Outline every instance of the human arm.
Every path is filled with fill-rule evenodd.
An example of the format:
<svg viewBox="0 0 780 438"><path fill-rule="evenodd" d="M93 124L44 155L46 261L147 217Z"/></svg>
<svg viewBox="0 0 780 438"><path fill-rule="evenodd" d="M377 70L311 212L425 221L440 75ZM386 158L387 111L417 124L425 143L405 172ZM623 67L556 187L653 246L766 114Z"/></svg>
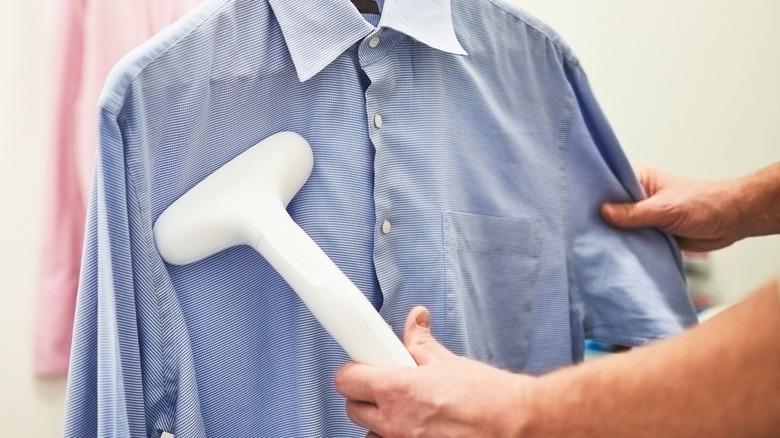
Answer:
<svg viewBox="0 0 780 438"><path fill-rule="evenodd" d="M529 423L527 436L636 437L748 437L774 436L780 426L780 306L776 281L761 288L747 299L676 338L553 373L538 379L533 392L536 416Z"/></svg>
<svg viewBox="0 0 780 438"><path fill-rule="evenodd" d="M347 410L352 420L386 438L423 436L622 437L694 437L773 436L780 427L780 303L778 297L778 281L774 281L714 318L675 338L564 369L536 378L502 371L474 361L452 355L432 338L426 326L408 322L405 342L420 366L415 369L375 368L351 363L340 370L336 378L337 389L348 398Z"/></svg>
<svg viewBox="0 0 780 438"><path fill-rule="evenodd" d="M657 226L665 229L676 236L682 249L694 251L708 251L724 247L746 237L780 233L780 161L749 175L733 180L710 182L695 181L647 167L638 169L638 177L648 198L637 203L605 204L601 211L606 221L621 228L632 228L648 226Z"/></svg>

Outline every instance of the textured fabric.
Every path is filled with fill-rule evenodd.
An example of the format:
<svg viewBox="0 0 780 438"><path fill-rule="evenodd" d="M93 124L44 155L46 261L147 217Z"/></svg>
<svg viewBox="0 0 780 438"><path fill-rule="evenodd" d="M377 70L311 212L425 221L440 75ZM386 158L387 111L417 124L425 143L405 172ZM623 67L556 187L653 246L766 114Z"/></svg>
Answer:
<svg viewBox="0 0 780 438"><path fill-rule="evenodd" d="M85 207L92 174L96 144L96 120L99 95L110 69L121 57L198 4L198 0L60 0L58 4L57 57L55 70L56 88L53 119L54 120L46 221L43 230L42 272L35 341L35 373L40 376L64 376L67 372L86 215Z"/></svg>
<svg viewBox="0 0 780 438"><path fill-rule="evenodd" d="M332 383L334 374L348 359L279 276L249 247L235 247L188 266L165 265L154 247L151 228L162 211L194 185L247 148L278 131L293 130L307 139L315 152L312 176L287 207L292 217L367 296L399 336L407 312L418 303L431 309L433 334L454 351L517 371L539 373L581 361L585 336L635 346L679 332L695 320L674 241L656 229L621 232L603 225L596 210L601 201L637 200L642 192L572 53L555 33L523 12L503 3L484 0L384 0L382 16L362 16L345 0L294 2L282 0L211 0L124 59L111 74L101 100L100 147L92 199L67 401L66 436L158 436L166 430L180 437L253 436L286 437L362 437L366 433L350 423Z"/></svg>

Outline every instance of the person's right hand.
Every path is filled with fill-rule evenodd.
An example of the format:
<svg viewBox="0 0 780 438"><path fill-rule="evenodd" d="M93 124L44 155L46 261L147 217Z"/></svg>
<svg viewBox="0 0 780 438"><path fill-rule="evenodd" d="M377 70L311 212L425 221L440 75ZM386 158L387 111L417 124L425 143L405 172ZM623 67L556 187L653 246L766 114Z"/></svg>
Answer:
<svg viewBox="0 0 780 438"><path fill-rule="evenodd" d="M407 318L404 331L404 343L419 367L378 367L351 362L339 370L335 379L336 389L347 398L346 408L349 419L370 431L366 438L459 437L489 437L518 436L527 427L535 408L533 392L538 378L509 372L466 357L456 355L434 339L429 327L430 314L427 309L418 306L412 309Z"/></svg>
<svg viewBox="0 0 780 438"><path fill-rule="evenodd" d="M661 227L676 236L681 249L701 252L723 248L746 236L740 232L738 208L736 204L739 194L738 181L703 182L691 180L647 167L637 169L638 179L644 190L647 198L636 203L604 204L601 209L601 214L608 223L621 228L634 228L648 226Z"/></svg>

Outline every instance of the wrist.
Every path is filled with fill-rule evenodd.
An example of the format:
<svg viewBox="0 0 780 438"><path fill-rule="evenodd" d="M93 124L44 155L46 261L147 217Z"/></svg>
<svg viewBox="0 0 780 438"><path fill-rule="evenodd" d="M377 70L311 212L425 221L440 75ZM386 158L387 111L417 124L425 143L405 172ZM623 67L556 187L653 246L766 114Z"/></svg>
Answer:
<svg viewBox="0 0 780 438"><path fill-rule="evenodd" d="M780 162L775 164L738 180L731 192L733 208L736 216L734 225L739 239L749 237L780 233Z"/></svg>
<svg viewBox="0 0 780 438"><path fill-rule="evenodd" d="M521 402L516 411L521 420L515 423L515 428L510 436L528 438L558 436L567 436L575 429L573 425L577 423L580 414L584 412L582 395L584 380L571 378L572 372L576 373L578 367L574 366L535 378L526 383L521 394Z"/></svg>
<svg viewBox="0 0 780 438"><path fill-rule="evenodd" d="M506 436L511 437L515 437L532 438L536 436L542 436L538 434L539 429L537 425L542 422L540 420L540 415L543 411L539 409L539 403L541 398L546 396L544 390L540 390L540 378L523 375L517 375L515 381L516 385L512 389L512 393L517 395L514 406L511 407L511 411L503 413L502 417L505 421L505 426Z"/></svg>
<svg viewBox="0 0 780 438"><path fill-rule="evenodd" d="M754 217L757 202L756 195L751 188L752 182L749 175L738 179L729 184L729 190L728 195L724 197L727 199L726 208L729 213L729 229L731 233L732 240L736 242L749 236L750 228L746 223L752 217Z"/></svg>

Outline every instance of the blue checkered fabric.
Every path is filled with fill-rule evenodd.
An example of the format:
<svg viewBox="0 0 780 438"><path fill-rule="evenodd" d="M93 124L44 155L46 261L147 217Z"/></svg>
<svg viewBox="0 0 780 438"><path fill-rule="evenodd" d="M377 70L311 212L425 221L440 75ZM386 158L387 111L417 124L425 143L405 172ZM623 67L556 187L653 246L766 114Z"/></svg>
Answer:
<svg viewBox="0 0 780 438"><path fill-rule="evenodd" d="M630 166L597 103L577 58L552 30L503 0L384 0L380 15L361 15L348 0L310 1L266 0L210 0L127 56L115 67L105 87L100 106L100 143L90 207L67 401L65 437L158 437L164 430L178 437L362 437L366 432L349 423L332 382L335 371L349 359L266 261L250 247L235 247L188 266L165 265L155 248L151 229L162 211L195 184L249 147L278 131L297 131L313 146L315 164L311 178L288 206L291 215L371 301L398 335L409 308L420 303L432 311L432 331L449 349L513 370L537 374L581 360L585 336L623 345L639 345L677 333L695 322L675 243L655 228L624 232L607 227L597 216L601 202L637 200L642 194Z"/></svg>

